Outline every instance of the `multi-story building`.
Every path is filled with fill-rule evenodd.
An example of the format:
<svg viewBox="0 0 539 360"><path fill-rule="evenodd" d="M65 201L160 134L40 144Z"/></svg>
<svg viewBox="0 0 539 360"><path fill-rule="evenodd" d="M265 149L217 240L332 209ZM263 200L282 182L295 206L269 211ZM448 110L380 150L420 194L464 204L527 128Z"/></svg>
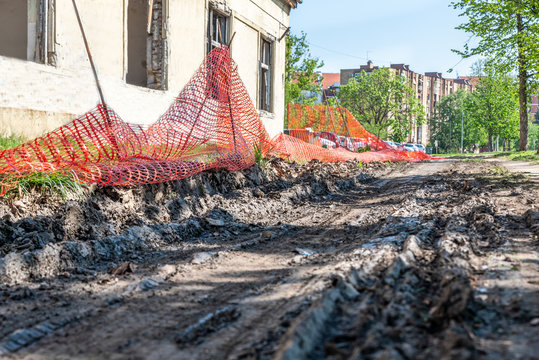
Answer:
<svg viewBox="0 0 539 360"><path fill-rule="evenodd" d="M532 121L535 121L535 117L537 112L539 112L539 96L537 95L531 97L530 116L531 114Z"/></svg>
<svg viewBox="0 0 539 360"><path fill-rule="evenodd" d="M336 90L340 85L340 73L322 73L322 90L323 92L322 97L323 101L327 101L330 98L334 98L336 95Z"/></svg>
<svg viewBox="0 0 539 360"><path fill-rule="evenodd" d="M106 101L125 121L146 124L158 119L201 64L205 56L213 47L228 43L235 33L230 52L238 67L238 71L271 136L282 131L284 112L285 35L289 27L289 13L302 0L120 0L76 0L92 54L97 67ZM74 9L71 1L47 0L0 0L0 133L9 134L14 132L27 137L34 137L52 129L95 106L99 99L95 87Z"/></svg>
<svg viewBox="0 0 539 360"><path fill-rule="evenodd" d="M443 78L442 73L434 72L428 72L424 74L417 73L411 70L409 65L403 64L390 64L390 70L395 72L396 75L406 77L414 90L419 101L425 108L427 119L433 116L437 103L442 97L453 93L460 89L464 89L470 92L472 91L472 86L468 79L463 78L451 79ZM414 122L410 133L408 137L408 141L424 144L428 143L430 136L428 124L419 125ZM368 73L379 68L370 61L365 65L363 65L356 69L345 69L341 70L341 74L340 83L343 85L347 84L350 79L355 77L362 71Z"/></svg>

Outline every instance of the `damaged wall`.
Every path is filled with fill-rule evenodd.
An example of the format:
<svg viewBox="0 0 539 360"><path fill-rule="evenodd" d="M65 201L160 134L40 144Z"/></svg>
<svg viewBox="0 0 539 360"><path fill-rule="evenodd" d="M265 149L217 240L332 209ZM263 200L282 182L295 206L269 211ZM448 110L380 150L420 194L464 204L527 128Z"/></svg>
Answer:
<svg viewBox="0 0 539 360"><path fill-rule="evenodd" d="M142 81L138 87L128 82L129 52L128 0L117 1L101 0L78 0L77 3L92 53L102 84L105 99L125 121L146 124L154 122L163 113L200 65L206 53L206 29L210 5L208 1L192 0L173 1L169 0L153 0L153 6L150 35L146 34L147 42L146 51L141 58L146 60L146 87ZM0 131L19 132L32 121L31 136L37 136L63 123L68 115L82 113L94 107L99 101L71 1L57 1L55 13L55 66L47 66L0 55L0 108L30 110L26 120L23 112L17 112L17 118L10 119L7 114L14 114L13 110L5 111L0 120ZM282 131L284 112L284 86L283 82L285 47L285 40L278 41L288 26L290 8L279 1L269 0L228 0L219 2L230 10L230 34L237 33L231 48L232 55L238 66L238 71L254 103L258 107L260 41L262 36L274 41L272 78L273 86L271 113L261 112L261 117L271 136ZM147 18L142 23L142 31L146 32ZM147 0L140 0L143 5L147 11ZM6 0L0 0L1 11ZM56 122L52 114L58 114Z"/></svg>

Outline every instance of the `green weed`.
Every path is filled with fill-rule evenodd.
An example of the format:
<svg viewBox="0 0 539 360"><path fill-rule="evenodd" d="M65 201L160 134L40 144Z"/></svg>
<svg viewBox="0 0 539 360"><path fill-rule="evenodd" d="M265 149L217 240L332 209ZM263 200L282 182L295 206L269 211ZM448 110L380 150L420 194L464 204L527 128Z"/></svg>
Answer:
<svg viewBox="0 0 539 360"><path fill-rule="evenodd" d="M85 186L75 181L75 177L59 172L52 173L38 172L17 179L14 187L8 190L5 195L15 197L21 197L35 192L43 194L47 193L52 196L59 196L64 200L71 196L78 196L82 195Z"/></svg>
<svg viewBox="0 0 539 360"><path fill-rule="evenodd" d="M22 137L13 134L9 136L1 136L0 134L0 150L3 150L11 148L19 145L27 141Z"/></svg>
<svg viewBox="0 0 539 360"><path fill-rule="evenodd" d="M255 158L255 163L259 165L260 167L264 168L266 167L266 163L267 161L262 150L262 147L259 145L261 144L255 144L253 148L253 150Z"/></svg>

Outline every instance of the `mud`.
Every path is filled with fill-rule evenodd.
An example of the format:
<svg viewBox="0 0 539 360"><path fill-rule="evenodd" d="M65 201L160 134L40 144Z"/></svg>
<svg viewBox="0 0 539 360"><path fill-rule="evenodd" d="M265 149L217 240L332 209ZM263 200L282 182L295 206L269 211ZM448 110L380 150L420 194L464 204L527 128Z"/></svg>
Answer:
<svg viewBox="0 0 539 360"><path fill-rule="evenodd" d="M19 200L0 200L0 357L18 359L90 358L95 359L211 359L216 358L345 359L533 359L539 346L539 271L538 252L539 206L536 181L507 172L495 163L447 161L393 164L323 163L315 162L302 166L274 159L263 168L256 166L242 172L209 171L177 182L132 188L91 188L67 201L36 193Z"/></svg>

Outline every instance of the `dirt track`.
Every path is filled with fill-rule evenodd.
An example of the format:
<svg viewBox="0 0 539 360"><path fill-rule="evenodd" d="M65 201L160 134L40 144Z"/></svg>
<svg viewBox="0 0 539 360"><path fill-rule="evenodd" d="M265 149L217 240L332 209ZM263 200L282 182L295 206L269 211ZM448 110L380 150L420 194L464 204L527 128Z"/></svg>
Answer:
<svg viewBox="0 0 539 360"><path fill-rule="evenodd" d="M1 203L0 274L0 357L19 359L166 359L265 358L464 359L532 359L539 348L539 203L536 184L525 177L508 173L494 163L446 161L393 165L374 164L358 167L358 163L332 164L312 163L305 167L274 161L264 171L256 167L241 173L212 172L174 183L130 189L96 189L83 201L54 202L36 197L24 203L5 200Z"/></svg>

